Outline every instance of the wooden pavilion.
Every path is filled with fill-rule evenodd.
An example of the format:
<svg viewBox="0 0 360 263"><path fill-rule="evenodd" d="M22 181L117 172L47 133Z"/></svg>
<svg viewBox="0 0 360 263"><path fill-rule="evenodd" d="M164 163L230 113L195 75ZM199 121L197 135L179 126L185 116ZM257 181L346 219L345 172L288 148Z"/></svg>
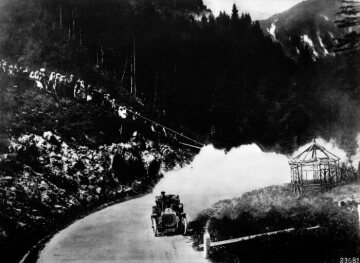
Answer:
<svg viewBox="0 0 360 263"><path fill-rule="evenodd" d="M328 190L337 185L340 181L340 171L339 166L340 158L330 152L315 142L303 152L291 159L289 163L291 170L291 185L292 191L300 195L305 195L311 193Z"/></svg>

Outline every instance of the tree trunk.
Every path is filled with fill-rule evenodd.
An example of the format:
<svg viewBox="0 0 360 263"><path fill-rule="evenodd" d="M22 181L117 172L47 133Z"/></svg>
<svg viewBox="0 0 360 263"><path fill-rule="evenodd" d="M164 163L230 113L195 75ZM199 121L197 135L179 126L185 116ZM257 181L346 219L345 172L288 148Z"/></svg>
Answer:
<svg viewBox="0 0 360 263"><path fill-rule="evenodd" d="M124 79L126 72L128 62L128 58L126 58L126 59L123 72L122 75L120 83L120 87L121 86L124 80Z"/></svg>
<svg viewBox="0 0 360 263"><path fill-rule="evenodd" d="M130 85L131 83L130 88L131 86L130 90L131 94L133 94L134 84L134 62L133 64L134 58L133 60L133 55L129 55L131 56L131 73L130 71L131 76L130 77L131 81Z"/></svg>
<svg viewBox="0 0 360 263"><path fill-rule="evenodd" d="M103 46L101 46L101 65L104 65L104 53Z"/></svg>
<svg viewBox="0 0 360 263"><path fill-rule="evenodd" d="M59 12L59 20L60 30L62 30L63 29L62 24L63 19L62 18L62 7L60 7Z"/></svg>
<svg viewBox="0 0 360 263"><path fill-rule="evenodd" d="M133 78L134 91L134 95L137 96L136 78L136 44L135 35L133 38L133 76L134 80Z"/></svg>
<svg viewBox="0 0 360 263"><path fill-rule="evenodd" d="M153 103L154 105L154 109L156 106L157 99L158 83L158 74L156 71L155 78L155 86L154 95L154 99Z"/></svg>
<svg viewBox="0 0 360 263"><path fill-rule="evenodd" d="M74 41L76 39L75 28L75 23L74 12L72 9L72 32L73 36L72 34Z"/></svg>

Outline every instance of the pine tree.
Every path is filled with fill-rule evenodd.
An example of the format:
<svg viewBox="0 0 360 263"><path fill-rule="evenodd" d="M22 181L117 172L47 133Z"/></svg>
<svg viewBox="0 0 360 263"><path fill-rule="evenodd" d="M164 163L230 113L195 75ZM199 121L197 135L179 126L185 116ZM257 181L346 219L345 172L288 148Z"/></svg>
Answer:
<svg viewBox="0 0 360 263"><path fill-rule="evenodd" d="M216 22L214 15L211 13L209 16L208 20L210 25L213 26L217 23Z"/></svg>
<svg viewBox="0 0 360 263"><path fill-rule="evenodd" d="M231 19L232 21L236 21L239 20L239 12L237 7L235 3L234 3L232 8L232 12Z"/></svg>

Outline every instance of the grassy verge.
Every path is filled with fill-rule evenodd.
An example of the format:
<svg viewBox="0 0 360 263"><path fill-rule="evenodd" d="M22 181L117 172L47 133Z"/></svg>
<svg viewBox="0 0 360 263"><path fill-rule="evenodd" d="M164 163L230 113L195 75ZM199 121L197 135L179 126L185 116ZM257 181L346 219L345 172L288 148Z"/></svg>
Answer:
<svg viewBox="0 0 360 263"><path fill-rule="evenodd" d="M193 238L195 246L201 243L205 225L208 224L208 228L213 241L223 240L255 234L279 230L293 227L297 229L290 233L282 233L277 235L261 237L251 240L224 246L212 248L210 257L213 262L339 262L341 257L358 257L360 252L360 244L359 225L357 213L355 206L339 208L334 199L338 192L343 192L342 188L347 188L349 194L355 194L359 189L359 185L349 186L345 186L335 189L331 193L303 198L299 198L291 193L288 186L273 186L247 193L239 198L221 201L215 204L210 208L203 211L190 225L194 230ZM321 229L308 231L304 228L321 224Z"/></svg>

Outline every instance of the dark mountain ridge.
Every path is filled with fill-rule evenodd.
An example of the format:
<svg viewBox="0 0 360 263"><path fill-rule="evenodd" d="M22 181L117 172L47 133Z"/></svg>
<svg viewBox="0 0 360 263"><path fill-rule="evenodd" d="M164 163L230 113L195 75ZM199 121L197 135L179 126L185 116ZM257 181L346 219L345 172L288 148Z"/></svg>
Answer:
<svg viewBox="0 0 360 263"><path fill-rule="evenodd" d="M265 33L271 35L274 40L280 42L287 53L292 57L298 57L300 51L305 44L308 45L314 58L325 57L325 56L334 55L333 50L337 43L337 38L341 37L343 31L334 23L337 19L337 13L339 10L341 4L341 0L307 0L298 4L286 11L278 14L276 14L269 18L260 22L261 26Z"/></svg>

